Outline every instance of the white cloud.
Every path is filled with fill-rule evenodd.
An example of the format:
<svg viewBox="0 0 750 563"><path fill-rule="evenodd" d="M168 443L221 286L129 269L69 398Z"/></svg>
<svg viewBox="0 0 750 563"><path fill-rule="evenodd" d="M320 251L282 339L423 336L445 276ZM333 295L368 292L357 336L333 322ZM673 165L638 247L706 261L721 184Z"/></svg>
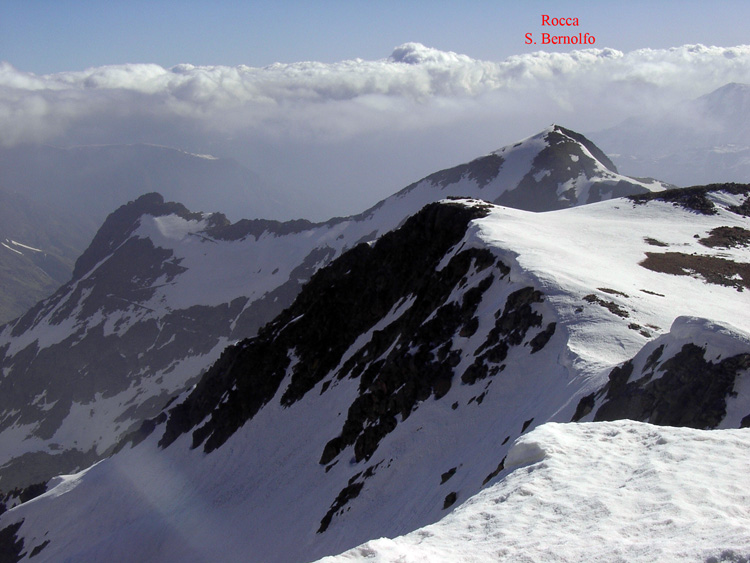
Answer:
<svg viewBox="0 0 750 563"><path fill-rule="evenodd" d="M308 62L272 65L264 68L180 65L167 69L151 64L116 65L47 75L28 74L5 63L0 64L0 144L7 146L22 142L50 142L60 144L146 142L167 144L198 152L224 151L239 157L262 174L267 166L277 182L299 183L313 175L316 189L351 177L353 186L362 183L372 192L371 174L359 175L349 159L361 162L367 155L396 164L402 174L383 172L384 193L372 194L375 199L433 169L454 164L530 134L554 121L583 131L604 128L646 108L667 109L679 101L702 95L728 82L750 82L750 46L724 47L686 46L663 50L643 49L627 53L609 49L592 49L562 53L540 52L515 56L499 62L483 61L410 43L397 47L389 58L375 61L349 60L331 64ZM413 152L411 164L397 159L407 151ZM326 152L338 156L339 162L323 162ZM333 165L342 167L340 174L324 175ZM449 151L444 136L453 136L453 150ZM309 158L305 170L294 163Z"/></svg>
<svg viewBox="0 0 750 563"><path fill-rule="evenodd" d="M478 61L466 56L409 43L396 48L390 58L377 61L350 60L332 64L310 62L275 64L265 68L179 65L169 69L149 64L106 66L81 71L38 76L20 71L5 63L0 68L0 107L3 111L3 126L13 113L15 139L8 137L8 127L2 127L2 140L5 144L40 135L38 119L51 119L50 135L58 135L60 119L75 127L75 119L100 113L121 116L156 115L197 120L207 128L240 129L251 127L290 129L303 125L330 135L340 128L343 136L360 127L372 128L378 125L366 119L358 126L345 121L336 124L322 123L317 112L335 113L340 106L346 119L351 101L360 112L385 116L392 112L399 118L406 107L432 106L440 110L447 99L470 105L490 94L511 96L535 90L575 112L589 106L635 106L648 99L656 88L663 94L685 98L701 94L730 81L750 81L750 46L728 48L687 46L666 50L644 49L625 54L611 49L595 49L562 53L539 52L511 57L501 62ZM27 120L29 127L24 133L23 123Z"/></svg>

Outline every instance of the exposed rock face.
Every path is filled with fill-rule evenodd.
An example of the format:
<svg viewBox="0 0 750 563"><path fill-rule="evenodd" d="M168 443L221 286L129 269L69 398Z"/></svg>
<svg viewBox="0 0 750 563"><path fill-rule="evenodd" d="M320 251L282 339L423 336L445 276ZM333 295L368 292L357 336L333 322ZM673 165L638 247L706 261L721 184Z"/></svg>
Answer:
<svg viewBox="0 0 750 563"><path fill-rule="evenodd" d="M0 514L1 514L17 505L24 503L39 496L47 491L47 487L46 483L36 483L38 484L31 485L23 489L15 489L5 494L0 500Z"/></svg>
<svg viewBox="0 0 750 563"><path fill-rule="evenodd" d="M593 420L602 421L629 419L662 425L691 427L701 429L717 428L726 416L726 401L733 391L736 379L741 372L750 368L750 353L739 354L715 363L705 360L705 349L689 342L675 355L660 362L663 347L657 348L637 379L631 380L633 368L631 362L612 370L603 401Z"/></svg>
<svg viewBox="0 0 750 563"><path fill-rule="evenodd" d="M360 377L360 394L350 406L340 434L326 444L320 460L321 465L329 463L347 446L354 445L354 460L366 460L371 457L381 439L395 428L400 420L406 420L419 403L429 398L440 399L448 392L453 382L455 367L460 363L461 351L451 348L450 341L454 334L469 334L473 327L472 322L484 293L504 267L489 270L480 283L464 294L461 302L446 302L451 292L470 271L480 272L495 265L495 258L488 252L472 249L459 253L422 288L416 288L410 294L417 296L407 314L377 333L377 337L347 360L335 377ZM407 294L400 299L405 301L409 299Z"/></svg>
<svg viewBox="0 0 750 563"><path fill-rule="evenodd" d="M373 245L361 244L312 277L292 306L254 337L227 349L182 404L172 408L160 444L165 448L181 434L193 430L193 448L202 445L207 453L217 448L277 394L282 382L289 380L279 399L282 406L290 406L323 382L320 395L342 378L359 378L359 393L349 408L339 435L331 438L321 453L320 464L330 464L345 448L353 446L355 462L369 460L383 437L390 433L425 400L445 396L458 375L463 384L471 384L502 371L509 348L523 344L530 329L541 327L543 317L531 307L543 301L542 293L529 286L512 292L495 315L495 324L474 353L474 362L457 374L463 351L451 347L453 335L472 336L477 329L477 308L490 286L511 271L487 250L472 248L454 253L443 267L437 268L450 249L462 239L469 221L486 213L481 206L466 207L462 204L430 204L399 229L382 237ZM554 332L554 322L531 339L530 354L542 349ZM356 339L371 332L371 340L353 353L347 353ZM374 328L400 309L404 312L382 328ZM482 278L470 288L464 287L470 274ZM464 290L461 300L450 301L451 293Z"/></svg>
<svg viewBox="0 0 750 563"><path fill-rule="evenodd" d="M21 560L24 554L24 539L16 536L24 520L17 523L12 524L0 530L0 556L4 562L13 563Z"/></svg>
<svg viewBox="0 0 750 563"><path fill-rule="evenodd" d="M688 188L669 189L662 192L655 192L633 195L629 198L636 204L642 204L648 201L665 201L703 215L716 215L717 207L708 195L717 192L725 192L730 194L747 196L750 192L750 184L722 183L702 186L695 186ZM728 207L737 214L743 214L741 210L748 206L746 198L742 206Z"/></svg>
<svg viewBox="0 0 750 563"><path fill-rule="evenodd" d="M508 279L511 269L486 248L462 248L470 220L485 216L488 206L475 202L429 204L398 229L369 244L360 244L317 272L308 282L292 305L256 335L227 348L184 400L141 428L130 440L135 444L156 431L161 449L167 449L183 434L192 433L191 446L210 454L221 450L230 438L273 402L289 409L302 400L313 401L324 394L338 394L341 380L358 380L356 396L350 400L338 434L331 436L318 453L326 474L344 459L350 465L367 464L378 452L381 442L429 401L440 401L455 385L482 386L467 403L482 404L493 377L505 370L505 361L512 349L520 349L516 358L539 353L554 335L556 322L545 323L538 306L545 301L542 292L530 286L519 287ZM321 518L317 533L322 535L362 492L368 479L391 466L383 458L350 477ZM489 326L479 327L480 308L492 290L506 293ZM444 497L441 511L457 502L457 490ZM442 483L454 475L457 467L441 475ZM532 417L519 426L522 433L534 422ZM467 342L464 347L452 343L457 340Z"/></svg>
<svg viewBox="0 0 750 563"><path fill-rule="evenodd" d="M745 337L719 325L685 317L676 320L670 332L645 346L634 358L617 366L610 372L607 384L595 394L588 395L580 400L573 421L579 421L594 411L593 420L600 421L630 419L654 424L709 429L725 426L742 426L740 418L745 412L728 417L728 403L735 397L743 379L750 373L750 344Z"/></svg>

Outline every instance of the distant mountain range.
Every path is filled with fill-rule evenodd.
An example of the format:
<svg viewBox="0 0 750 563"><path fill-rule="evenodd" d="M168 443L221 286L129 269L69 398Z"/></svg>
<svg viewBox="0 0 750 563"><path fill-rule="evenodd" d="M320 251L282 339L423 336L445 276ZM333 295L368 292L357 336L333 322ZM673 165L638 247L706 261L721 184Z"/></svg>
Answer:
<svg viewBox="0 0 750 563"><path fill-rule="evenodd" d="M19 255L0 257L5 263L0 269L0 323L10 321L70 279L72 262L84 249L98 227L111 211L145 193L159 192L168 200L177 201L196 211L221 211L232 219L251 218L290 220L315 207L312 202L304 203L304 190L299 190L293 200L232 159L196 154L158 145L135 144L62 147L43 145L0 146L0 189L31 204L42 204L47 220L32 223L40 238L47 237L46 225L56 225L57 232L48 234L71 251L61 256L54 248L44 248L34 261ZM746 182L750 176L750 85L731 83L695 100L629 119L610 129L589 135L613 158L603 165L614 170L613 161L630 176L658 178L670 184L685 186L721 181ZM522 190L506 196L501 203L528 209L527 202L514 202L515 195L528 192ZM17 231L6 230L2 238L31 246ZM5 198L7 214L16 214L15 203ZM56 275L48 276L52 257L56 263ZM48 265L39 270L37 262L44 254ZM539 201L540 209L546 209L552 201ZM64 224L70 235L59 230Z"/></svg>
<svg viewBox="0 0 750 563"><path fill-rule="evenodd" d="M245 220L232 223L220 214L195 213L154 193L142 196L112 212L75 265L72 281L0 331L0 481L8 511L0 517L0 550L9 560L312 561L382 537L396 537L432 524L465 502L464 515L483 503L536 494L535 470L548 483L559 483L566 448L591 457L598 472L614 454L650 456L659 440L672 441L670 455L681 456L700 436L616 421L627 417L645 423L720 429L750 426L750 314L744 292L750 288L750 184L717 184L684 190L620 175L604 153L579 133L554 125L536 135L464 165L432 174L358 215L322 223ZM749 521L727 499L712 513L739 519L729 535L707 534L700 546L685 537L684 561L750 551ZM632 483L650 463L627 462L615 483ZM644 544L662 546L666 527L638 528ZM344 560L388 555L376 542L343 556ZM576 527L544 512L551 533L569 536ZM587 497L607 531L610 503ZM647 560L627 542L618 557ZM730 488L734 472L718 473L716 483ZM710 444L745 439L737 430ZM645 496L632 496L633 515ZM597 473L596 492L608 480ZM569 430L569 424L600 422Z"/></svg>
<svg viewBox="0 0 750 563"><path fill-rule="evenodd" d="M635 176L653 176L682 187L719 181L750 182L750 85L731 83L697 99L647 115L631 117L613 128L589 134L622 169Z"/></svg>

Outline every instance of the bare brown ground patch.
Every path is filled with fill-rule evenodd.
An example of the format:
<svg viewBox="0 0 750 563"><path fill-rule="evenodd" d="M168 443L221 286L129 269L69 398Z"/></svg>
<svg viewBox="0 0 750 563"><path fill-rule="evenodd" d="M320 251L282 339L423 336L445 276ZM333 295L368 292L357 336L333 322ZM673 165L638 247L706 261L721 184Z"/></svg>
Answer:
<svg viewBox="0 0 750 563"><path fill-rule="evenodd" d="M644 267L653 271L676 275L691 275L698 274L706 281L713 284L735 287L739 291L750 287L750 263L740 263L727 259L710 256L693 255L676 252L668 252L666 253L646 253L647 258L639 264Z"/></svg>
<svg viewBox="0 0 750 563"><path fill-rule="evenodd" d="M711 230L708 237L699 240L700 244L711 248L718 247L728 248L746 246L750 245L750 231L741 227L736 227L722 226Z"/></svg>

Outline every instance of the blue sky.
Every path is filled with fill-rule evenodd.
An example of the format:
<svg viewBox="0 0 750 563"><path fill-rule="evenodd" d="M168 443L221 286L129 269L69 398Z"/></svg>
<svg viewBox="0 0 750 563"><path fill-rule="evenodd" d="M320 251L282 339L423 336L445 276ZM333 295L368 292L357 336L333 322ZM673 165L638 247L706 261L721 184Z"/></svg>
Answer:
<svg viewBox="0 0 750 563"><path fill-rule="evenodd" d="M750 12L750 3L743 1L620 1L539 2L531 0L408 1L362 0L312 2L283 0L277 2L181 0L80 1L62 0L0 0L0 58L21 70L37 73L58 72L118 63L156 63L167 68L179 63L264 66L272 63L310 60L329 62L358 58L373 60L387 57L395 46L410 41L480 59L498 61L515 54L551 47L524 45L525 32L541 33L541 13L579 18L580 26L571 31L592 33L597 39L595 47L610 47L625 51L643 47L662 48L692 43L727 46L748 43L746 25Z"/></svg>

